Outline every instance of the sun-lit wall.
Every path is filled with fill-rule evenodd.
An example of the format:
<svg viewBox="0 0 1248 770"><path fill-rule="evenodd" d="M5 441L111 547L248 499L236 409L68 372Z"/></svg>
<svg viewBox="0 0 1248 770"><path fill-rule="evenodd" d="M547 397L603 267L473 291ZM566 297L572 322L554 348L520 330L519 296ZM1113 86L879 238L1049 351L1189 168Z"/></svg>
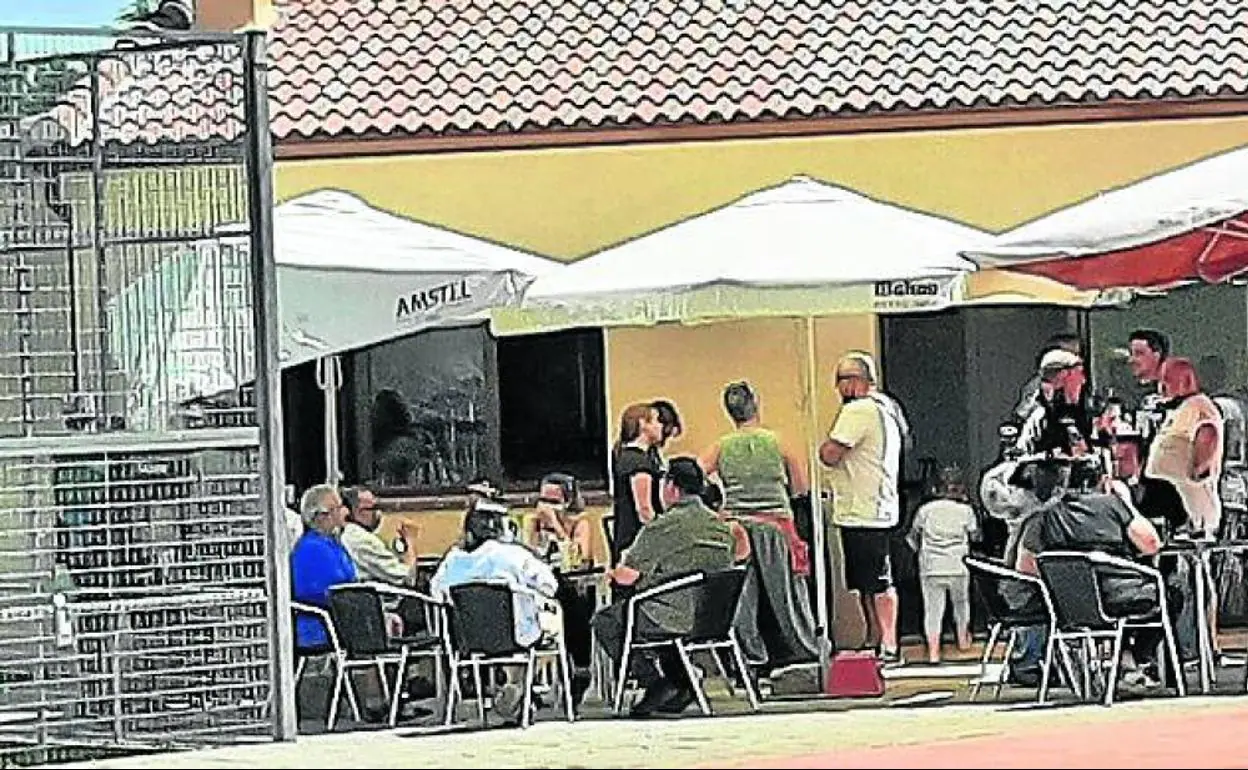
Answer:
<svg viewBox="0 0 1248 770"><path fill-rule="evenodd" d="M854 189L876 198L999 231L1108 189L1248 142L1248 118L1208 119L854 135L292 161L279 161L276 173L277 195L283 200L324 187L350 190L376 207L568 261L718 206L751 191L802 174ZM764 419L803 450L809 433L805 408L805 335L799 321L760 320L702 326L612 330L607 336L608 406L612 430L622 407L635 400L668 397L677 402L687 423L687 435L670 449L675 453L696 452L729 427L719 402L723 384L733 379L748 378L762 394ZM820 320L818 325L819 429L829 425L837 407L828 377L833 360L848 348L877 349L875 320L865 317ZM846 634L844 614L837 630Z"/></svg>
<svg viewBox="0 0 1248 770"><path fill-rule="evenodd" d="M757 188L803 173L887 200L991 229L1003 229L1108 188L1248 142L1248 118L1209 119L811 137L278 162L276 183L281 200L320 188L347 189L386 209L568 261L716 206ZM612 420L630 400L661 394L675 399L689 415L690 432L678 449L695 450L727 426L717 402L721 386L731 378L750 377L764 395L769 422L796 439L807 431L800 407L804 336L792 322L757 321L692 328L614 330L608 334L609 407ZM861 320L821 322L820 388L826 399L820 418L831 419L832 404L825 373L838 353L853 346L874 349L874 324Z"/></svg>
<svg viewBox="0 0 1248 770"><path fill-rule="evenodd" d="M277 195L282 199L320 188L348 189L383 208L562 259L571 259L717 206L742 194L802 173L889 201L946 216L991 230L1004 229L1092 194L1248 142L1248 117L945 131L880 133L780 139L745 140L315 160L282 160L277 163Z"/></svg>

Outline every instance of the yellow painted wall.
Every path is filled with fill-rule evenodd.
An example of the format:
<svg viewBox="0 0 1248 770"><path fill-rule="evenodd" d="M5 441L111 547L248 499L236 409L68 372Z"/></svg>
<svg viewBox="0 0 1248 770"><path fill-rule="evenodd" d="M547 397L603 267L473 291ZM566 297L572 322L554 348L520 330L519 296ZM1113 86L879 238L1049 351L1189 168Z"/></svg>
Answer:
<svg viewBox="0 0 1248 770"><path fill-rule="evenodd" d="M1004 229L1101 191L1248 142L1248 117L815 137L279 162L275 178L280 199L323 188L348 189L376 205L405 215L563 259L572 259L719 205L759 187L802 173L843 185L886 200L991 229ZM751 378L764 397L767 422L796 440L806 435L801 406L804 339L795 324L784 321L753 321L745 324L612 331L609 336L610 415L614 421L622 407L633 400L663 395L676 401L686 416L690 433L674 450L695 452L727 427L718 400L723 383L738 377ZM862 318L820 322L821 420L831 420L833 404L827 374L836 355L853 346L874 350L874 324Z"/></svg>
<svg viewBox="0 0 1248 770"><path fill-rule="evenodd" d="M627 404L667 397L676 403L685 424L685 434L668 447L669 454L696 454L732 427L721 405L723 385L735 380L748 379L761 396L763 420L804 454L809 441L806 393L806 331L802 321L784 319L759 319L692 326L669 325L647 328L610 330L608 338L608 403L613 435L618 428L618 418ZM877 324L873 315L817 319L816 324L820 431L828 427L840 403L832 386L830 372L836 357L851 349L876 351Z"/></svg>
<svg viewBox="0 0 1248 770"><path fill-rule="evenodd" d="M1248 142L1248 117L750 140L279 162L275 178L280 199L323 188L348 189L375 205L409 216L568 261L719 205L762 186L802 173L847 186L878 198L992 229L1004 229L1096 193ZM768 423L796 438L806 433L800 415L801 373L789 362L802 360L803 337L785 321L754 321L744 325L611 331L609 336L610 412L613 420L630 401L662 394L677 401L690 424L690 433L676 449L695 452L727 426L717 398L723 383L738 376L753 380L764 397ZM819 414L831 419L832 398L826 378L832 359L851 346L874 348L874 324L859 319L821 322L819 371L825 402Z"/></svg>
<svg viewBox="0 0 1248 770"><path fill-rule="evenodd" d="M323 187L347 188L384 208L558 258L571 259L718 205L759 187L802 173L841 184L880 198L999 231L1108 188L1248 142L1248 118L1210 119L775 139L311 161L280 161L276 172L277 195L282 199Z"/></svg>

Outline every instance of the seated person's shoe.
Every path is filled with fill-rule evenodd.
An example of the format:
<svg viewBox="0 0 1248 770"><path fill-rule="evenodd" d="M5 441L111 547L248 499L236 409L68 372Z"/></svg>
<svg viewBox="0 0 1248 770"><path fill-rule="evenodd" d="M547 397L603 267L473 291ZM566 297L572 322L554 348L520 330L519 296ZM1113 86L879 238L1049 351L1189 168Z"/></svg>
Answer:
<svg viewBox="0 0 1248 770"><path fill-rule="evenodd" d="M661 680L647 688L641 700L636 703L630 710L630 716L637 718L648 717L657 712L659 708L674 698L680 692L675 686L665 680Z"/></svg>
<svg viewBox="0 0 1248 770"><path fill-rule="evenodd" d="M1020 668L1011 666L1007 679L1007 683L1013 685L1028 688L1034 688L1039 686L1041 677L1041 669L1037 667Z"/></svg>
<svg viewBox="0 0 1248 770"><path fill-rule="evenodd" d="M1163 685L1157 675L1155 668L1149 667L1141 667L1136 669L1123 672L1120 676L1120 681L1122 685L1140 689L1160 689Z"/></svg>
<svg viewBox="0 0 1248 770"><path fill-rule="evenodd" d="M422 676L409 679L406 685L406 694L408 698L414 701L419 700L424 700L436 697L436 686L427 678Z"/></svg>
<svg viewBox="0 0 1248 770"><path fill-rule="evenodd" d="M580 706L590 686L592 678L590 672L583 670L575 670L571 677L571 692L574 709Z"/></svg>
<svg viewBox="0 0 1248 770"><path fill-rule="evenodd" d="M523 688L517 684L506 684L499 688L492 701L492 713L506 724L515 724L519 722L523 704Z"/></svg>
<svg viewBox="0 0 1248 770"><path fill-rule="evenodd" d="M661 704L655 709L656 713L676 715L683 713L696 699L696 695L692 688L686 686L681 688L676 688L674 693L668 700Z"/></svg>
<svg viewBox="0 0 1248 770"><path fill-rule="evenodd" d="M1040 685L1042 668L1038 666L1018 668L1011 666L1006 684L1028 688L1035 688ZM1050 674L1049 681L1050 687L1057 687L1065 685L1059 667L1055 665Z"/></svg>

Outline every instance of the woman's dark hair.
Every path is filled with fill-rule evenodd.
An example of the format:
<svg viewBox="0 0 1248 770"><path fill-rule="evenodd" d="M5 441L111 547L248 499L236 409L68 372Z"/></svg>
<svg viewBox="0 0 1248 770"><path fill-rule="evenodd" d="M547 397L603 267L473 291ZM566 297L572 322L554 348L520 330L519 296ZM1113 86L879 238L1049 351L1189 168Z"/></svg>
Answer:
<svg viewBox="0 0 1248 770"><path fill-rule="evenodd" d="M567 512L572 513L578 513L584 509L584 501L579 488L579 483L574 476L564 473L551 473L544 476L539 485L539 496L542 489L549 485L556 485L562 490L563 503Z"/></svg>
<svg viewBox="0 0 1248 770"><path fill-rule="evenodd" d="M683 432L683 424L674 404L670 400L660 399L653 401L650 405L655 411L661 424L663 425L665 439Z"/></svg>
<svg viewBox="0 0 1248 770"><path fill-rule="evenodd" d="M507 513L505 507L481 497L474 497L469 502L464 521L463 546L466 551L473 551L488 541L501 539L507 531Z"/></svg>
<svg viewBox="0 0 1248 770"><path fill-rule="evenodd" d="M755 418L758 414L758 397L747 381L732 382L724 388L723 399L724 406L733 422L739 425Z"/></svg>
<svg viewBox="0 0 1248 770"><path fill-rule="evenodd" d="M617 451L638 438L640 435L642 423L649 418L651 414L657 411L650 403L636 403L627 407L622 413L619 433L615 447Z"/></svg>

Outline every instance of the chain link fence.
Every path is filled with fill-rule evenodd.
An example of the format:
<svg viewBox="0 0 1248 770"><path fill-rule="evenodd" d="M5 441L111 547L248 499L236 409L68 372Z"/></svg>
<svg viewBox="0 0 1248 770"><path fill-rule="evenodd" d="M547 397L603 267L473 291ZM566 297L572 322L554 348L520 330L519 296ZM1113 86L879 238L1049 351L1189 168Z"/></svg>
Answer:
<svg viewBox="0 0 1248 770"><path fill-rule="evenodd" d="M253 305L251 205L264 190L249 159L250 107L260 102L246 37L127 40L108 36L0 28L0 768L147 748L189 746L270 736L271 630L266 570L263 461L253 388L257 323Z"/></svg>

